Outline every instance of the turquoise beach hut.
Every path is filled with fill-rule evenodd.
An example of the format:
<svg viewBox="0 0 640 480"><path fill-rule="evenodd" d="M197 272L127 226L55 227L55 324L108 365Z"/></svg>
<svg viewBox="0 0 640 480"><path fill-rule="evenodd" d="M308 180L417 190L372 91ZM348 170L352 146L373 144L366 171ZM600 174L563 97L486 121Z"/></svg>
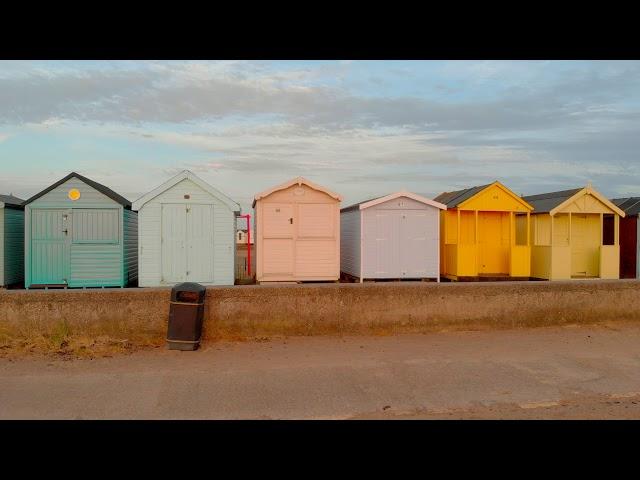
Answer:
<svg viewBox="0 0 640 480"><path fill-rule="evenodd" d="M24 213L23 200L11 195L0 195L0 287L5 287L9 285L21 283L23 281L24 263Z"/></svg>
<svg viewBox="0 0 640 480"><path fill-rule="evenodd" d="M62 179L24 202L25 214L25 288L67 287L125 287L137 281L137 213L131 210L131 202L107 187L73 172Z"/></svg>

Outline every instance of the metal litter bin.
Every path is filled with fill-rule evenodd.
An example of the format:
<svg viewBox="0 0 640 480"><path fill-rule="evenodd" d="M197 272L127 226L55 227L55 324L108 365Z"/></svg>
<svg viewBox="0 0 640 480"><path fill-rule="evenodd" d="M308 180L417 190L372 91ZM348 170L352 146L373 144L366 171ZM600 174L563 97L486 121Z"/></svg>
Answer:
<svg viewBox="0 0 640 480"><path fill-rule="evenodd" d="M171 295L167 339L168 348L175 350L196 350L199 345L201 337L204 312L204 307L206 288L200 284L188 282L176 285L172 290Z"/></svg>

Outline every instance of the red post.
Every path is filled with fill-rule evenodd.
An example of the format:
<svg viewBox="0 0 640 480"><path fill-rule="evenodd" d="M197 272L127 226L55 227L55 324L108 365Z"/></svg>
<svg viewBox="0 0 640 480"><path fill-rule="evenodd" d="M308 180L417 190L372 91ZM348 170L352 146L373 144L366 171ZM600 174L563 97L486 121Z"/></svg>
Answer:
<svg viewBox="0 0 640 480"><path fill-rule="evenodd" d="M247 260L248 260L247 272L249 277L251 277L251 254L250 233L250 219L251 215L250 214L246 214L244 215L240 215L241 218L246 218L247 222L247 252L248 256Z"/></svg>
<svg viewBox="0 0 640 480"><path fill-rule="evenodd" d="M248 255L248 276L251 277L251 253L250 232L250 214L247 214L247 235Z"/></svg>

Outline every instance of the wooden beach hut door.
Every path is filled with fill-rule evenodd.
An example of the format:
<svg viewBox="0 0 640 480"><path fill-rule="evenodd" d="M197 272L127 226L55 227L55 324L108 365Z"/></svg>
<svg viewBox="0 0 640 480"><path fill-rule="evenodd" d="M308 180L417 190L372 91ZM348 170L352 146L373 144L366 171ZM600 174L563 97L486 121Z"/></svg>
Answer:
<svg viewBox="0 0 640 480"><path fill-rule="evenodd" d="M637 252L637 243L638 239L637 230L637 216L635 215L621 219L619 227L620 249L620 278L636 278Z"/></svg>
<svg viewBox="0 0 640 480"><path fill-rule="evenodd" d="M65 209L32 209L31 214L31 258L30 262L31 276L31 283L37 285L59 285L68 283L70 256L71 228L71 210Z"/></svg>
<svg viewBox="0 0 640 480"><path fill-rule="evenodd" d="M213 205L201 204L191 204L187 206L186 224L187 258L187 277L190 282L205 283L210 283L214 281L214 239L213 216Z"/></svg>
<svg viewBox="0 0 640 480"><path fill-rule="evenodd" d="M208 283L213 282L213 205L177 204L163 204L162 209L162 260L162 278L164 282L171 283L187 282Z"/></svg>
<svg viewBox="0 0 640 480"><path fill-rule="evenodd" d="M365 223L365 229L374 231L364 233L364 236L372 239L364 245L367 251L362 254L367 258L371 258L366 263L372 265L368 268L372 271L363 273L365 277L382 278L400 278L403 267L400 260L400 253L401 249L399 245L400 214L391 210L382 210L373 212L374 216L368 218L371 220Z"/></svg>
<svg viewBox="0 0 640 480"><path fill-rule="evenodd" d="M401 269L401 274L400 278L420 278L428 276L427 269L429 253L427 232L434 230L429 228L429 217L426 211L404 211L400 213L400 230L399 228L400 239L398 245Z"/></svg>
<svg viewBox="0 0 640 480"><path fill-rule="evenodd" d="M480 274L509 274L509 269L510 237L509 232L509 213L505 212L478 212L478 239L479 247L478 270Z"/></svg>
<svg viewBox="0 0 640 480"><path fill-rule="evenodd" d="M599 273L600 224L600 219L598 214L572 214L571 223L571 275L574 277L597 277Z"/></svg>
<svg viewBox="0 0 640 480"><path fill-rule="evenodd" d="M368 258L365 276L375 278L419 278L426 277L430 254L428 232L433 232L433 228L429 229L429 217L426 211L418 210L385 210L376 211L374 216L368 217L366 237L372 238L364 245L367 251L363 254Z"/></svg>
<svg viewBox="0 0 640 480"><path fill-rule="evenodd" d="M263 274L266 276L293 276L294 270L294 244L295 240L294 235L294 205L282 203L264 203L262 209L264 232L262 241L263 263Z"/></svg>

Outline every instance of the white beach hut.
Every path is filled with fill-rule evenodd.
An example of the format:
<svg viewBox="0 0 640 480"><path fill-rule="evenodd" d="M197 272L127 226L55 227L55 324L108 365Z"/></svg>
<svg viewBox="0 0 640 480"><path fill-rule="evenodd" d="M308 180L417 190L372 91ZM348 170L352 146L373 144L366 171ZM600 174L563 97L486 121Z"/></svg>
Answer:
<svg viewBox="0 0 640 480"><path fill-rule="evenodd" d="M341 271L362 281L366 279L416 279L431 278L439 280L439 264L440 210L446 210L446 206L435 201L410 192L403 191L355 204L341 210L341 234L340 257Z"/></svg>
<svg viewBox="0 0 640 480"><path fill-rule="evenodd" d="M233 285L235 278L236 217L240 212L240 205L189 171L185 170L134 202L133 209L139 212L139 285L143 287L172 285L187 281L210 285Z"/></svg>

